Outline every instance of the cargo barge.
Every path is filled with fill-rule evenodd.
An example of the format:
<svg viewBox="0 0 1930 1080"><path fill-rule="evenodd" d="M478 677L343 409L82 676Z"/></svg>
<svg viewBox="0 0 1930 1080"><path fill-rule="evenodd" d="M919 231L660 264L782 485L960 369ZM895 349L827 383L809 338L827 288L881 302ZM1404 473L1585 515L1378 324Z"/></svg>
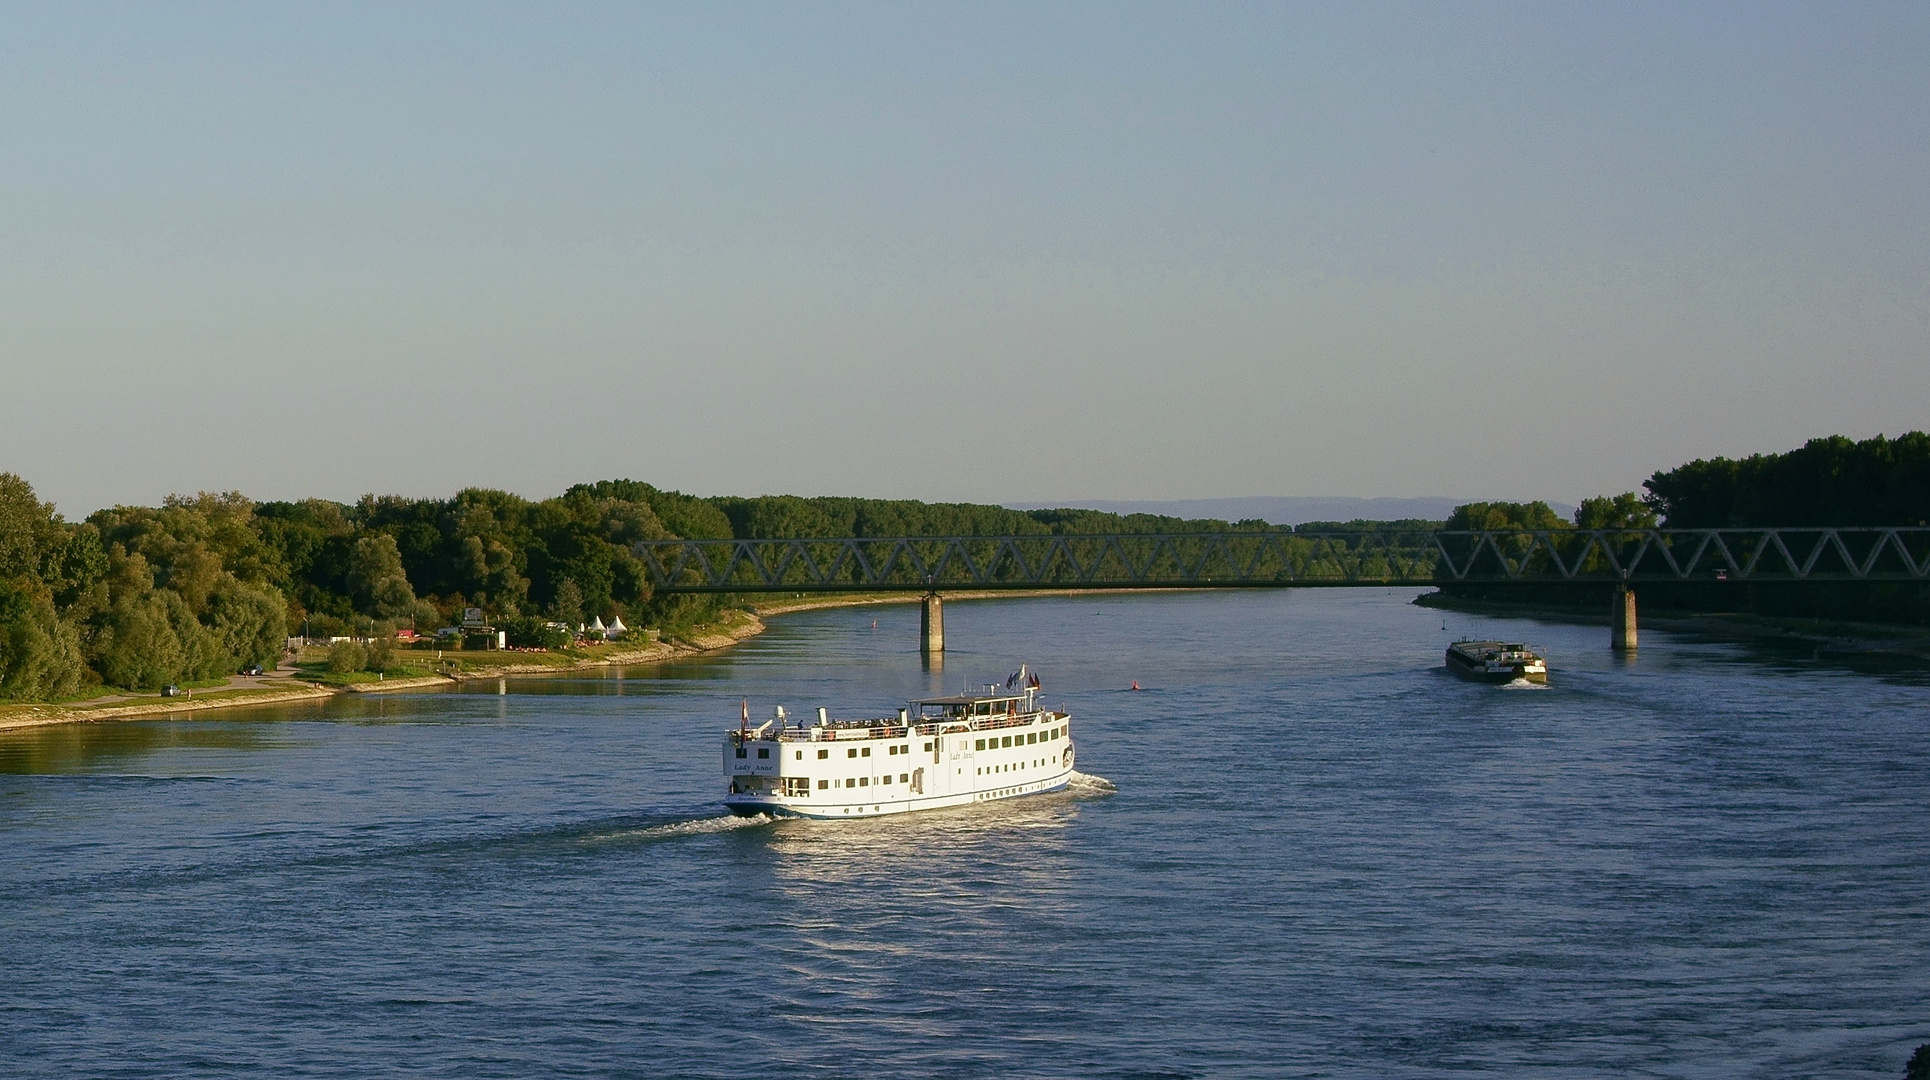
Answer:
<svg viewBox="0 0 1930 1080"><path fill-rule="evenodd" d="M1546 660L1524 644L1485 640L1453 642L1446 650L1446 666L1457 675L1468 680L1492 683L1506 683L1518 680L1544 684L1548 681Z"/></svg>

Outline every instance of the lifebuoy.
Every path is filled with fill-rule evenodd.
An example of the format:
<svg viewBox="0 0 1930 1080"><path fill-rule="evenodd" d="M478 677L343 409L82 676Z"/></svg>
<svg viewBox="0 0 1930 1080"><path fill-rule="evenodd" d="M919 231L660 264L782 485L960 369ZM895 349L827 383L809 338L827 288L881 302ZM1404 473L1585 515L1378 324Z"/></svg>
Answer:
<svg viewBox="0 0 1930 1080"><path fill-rule="evenodd" d="M1074 753L1072 747L1068 746L1064 752L1062 759L1062 763L1064 767L1069 768L1073 765Z"/></svg>

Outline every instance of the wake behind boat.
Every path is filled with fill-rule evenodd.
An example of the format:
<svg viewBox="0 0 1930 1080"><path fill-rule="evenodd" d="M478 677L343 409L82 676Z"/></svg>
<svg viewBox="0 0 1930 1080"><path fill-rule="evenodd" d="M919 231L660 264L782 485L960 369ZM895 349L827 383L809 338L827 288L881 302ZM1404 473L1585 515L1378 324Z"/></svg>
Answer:
<svg viewBox="0 0 1930 1080"><path fill-rule="evenodd" d="M752 729L747 706L739 729L728 734L722 760L731 787L724 804L735 814L833 818L886 815L1022 796L1065 788L1073 773L1075 758L1067 713L1048 710L1038 703L1039 681L1022 669L1002 688L992 684L982 692L913 700L893 718L834 721L820 708L815 724L790 726L780 706L774 719Z"/></svg>
<svg viewBox="0 0 1930 1080"><path fill-rule="evenodd" d="M1547 683L1547 669L1545 659L1522 643L1506 643L1498 641L1456 641L1446 649L1446 666L1457 675L1470 680L1495 683L1507 683L1519 679L1534 683Z"/></svg>

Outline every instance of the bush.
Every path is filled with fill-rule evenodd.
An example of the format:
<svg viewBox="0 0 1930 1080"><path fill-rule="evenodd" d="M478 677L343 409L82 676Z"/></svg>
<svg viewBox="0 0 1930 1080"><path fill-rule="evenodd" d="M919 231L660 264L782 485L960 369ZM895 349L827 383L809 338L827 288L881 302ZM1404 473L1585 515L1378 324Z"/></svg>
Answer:
<svg viewBox="0 0 1930 1080"><path fill-rule="evenodd" d="M397 648L394 630L379 626L371 638L366 651L366 663L369 671L385 671L394 666Z"/></svg>
<svg viewBox="0 0 1930 1080"><path fill-rule="evenodd" d="M569 634L549 627L544 619L524 616L514 616L500 620L500 628L506 632L508 645L529 648L561 648L569 645Z"/></svg>
<svg viewBox="0 0 1930 1080"><path fill-rule="evenodd" d="M344 674L365 670L368 665L368 651L359 643L352 641L343 641L332 644L328 651L327 665L330 672Z"/></svg>

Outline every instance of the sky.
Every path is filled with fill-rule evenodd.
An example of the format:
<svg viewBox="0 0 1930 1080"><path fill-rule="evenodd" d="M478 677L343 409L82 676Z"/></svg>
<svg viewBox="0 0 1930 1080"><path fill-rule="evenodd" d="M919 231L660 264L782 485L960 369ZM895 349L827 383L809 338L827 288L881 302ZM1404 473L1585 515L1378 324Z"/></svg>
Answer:
<svg viewBox="0 0 1930 1080"><path fill-rule="evenodd" d="M447 494L476 485L545 498L576 482L622 476L701 494L826 494L999 502L1295 496L1579 498L1622 491L1687 459L1786 450L1813 436L1899 434L1930 422L1930 4L957 4L19 4L0 9L0 461L70 516L197 490L239 490L261 499Z"/></svg>

